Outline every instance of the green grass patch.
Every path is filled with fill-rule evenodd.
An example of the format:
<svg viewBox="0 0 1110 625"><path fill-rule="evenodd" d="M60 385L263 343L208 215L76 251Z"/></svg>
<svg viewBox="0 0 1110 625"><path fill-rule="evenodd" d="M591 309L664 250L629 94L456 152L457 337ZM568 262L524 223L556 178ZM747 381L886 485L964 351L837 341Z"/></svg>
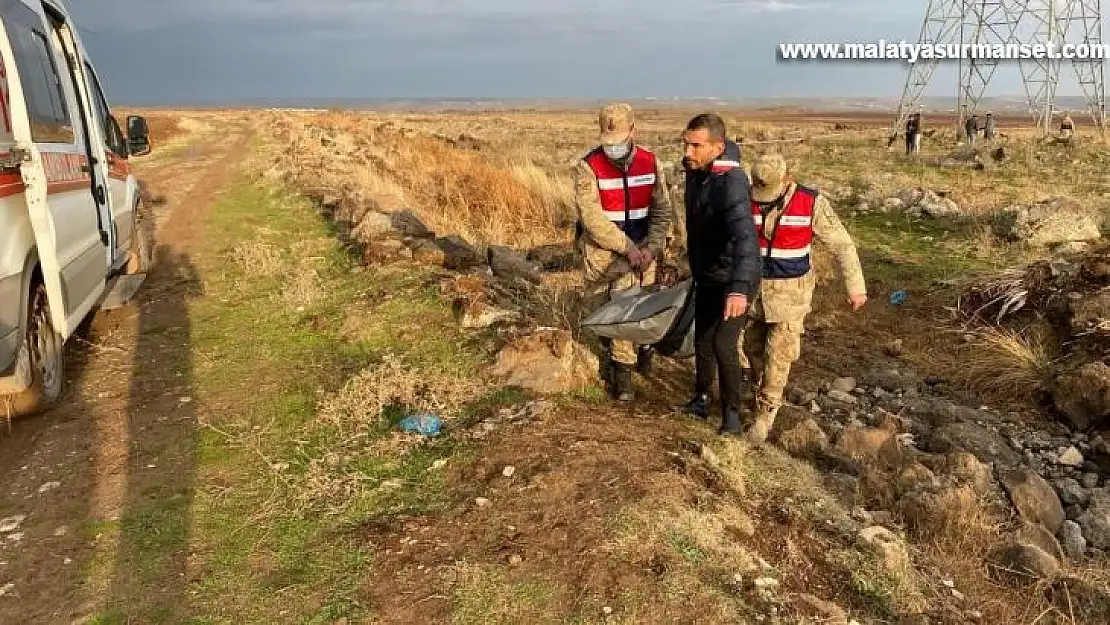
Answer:
<svg viewBox="0 0 1110 625"><path fill-rule="evenodd" d="M195 491L190 498L152 497L149 504L135 506L120 520L118 532L133 539L121 557L134 565L128 577L133 588L117 596L93 622L279 622L326 623L369 615L360 590L372 564L373 554L346 530L374 518L439 509L451 499L439 472L427 470L437 459L466 457L467 446L446 438L392 455L363 450L390 437L408 407L398 406L379 416L360 447L342 447L350 432L318 426L318 409L329 394L338 392L354 375L391 354L434 386L439 375L476 376L480 362L457 328L448 305L436 296L426 269L361 268L307 201L242 180L224 193L212 211L193 263L204 293L189 304L189 357L172 365L190 368L197 387L190 392L205 409L195 444ZM310 465L335 449L347 449L337 466L372 485L397 479L399 489L367 488L337 517L295 504ZM136 605L122 601L148 591L143 580L164 579L168 561L183 558L186 547L193 574L186 605L163 605L156 599ZM456 416L462 424L525 398L521 392L502 391L477 398Z"/></svg>
<svg viewBox="0 0 1110 625"><path fill-rule="evenodd" d="M506 574L493 567L468 564L464 563L455 567L457 582L453 596L453 622L459 625L484 625L490 623L543 623L556 622L550 615L558 612L558 601L565 598L563 590L548 582L539 580L516 582L511 581Z"/></svg>

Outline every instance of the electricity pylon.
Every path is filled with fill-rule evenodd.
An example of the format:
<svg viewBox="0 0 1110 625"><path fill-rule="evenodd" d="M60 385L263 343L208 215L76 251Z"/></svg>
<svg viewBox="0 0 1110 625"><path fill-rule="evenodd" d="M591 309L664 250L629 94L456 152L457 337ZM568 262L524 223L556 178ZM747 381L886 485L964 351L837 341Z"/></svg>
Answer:
<svg viewBox="0 0 1110 625"><path fill-rule="evenodd" d="M918 44L953 46L962 51L968 45L1001 50L1009 45L1050 46L1059 54L1066 44L1081 45L1095 53L1103 44L1100 0L929 0ZM975 114L1000 63L1016 62L1021 73L1030 115L1037 126L1046 134L1052 130L1062 59L1049 56L1002 60L992 55L960 54L957 117L957 130L961 131L966 118ZM1089 54L1084 58L1071 59L1091 119L1102 134L1106 131L1106 112L1104 59L1095 54ZM893 130L895 134L903 128L907 117L921 106L922 94L932 79L941 59L918 59L909 70Z"/></svg>

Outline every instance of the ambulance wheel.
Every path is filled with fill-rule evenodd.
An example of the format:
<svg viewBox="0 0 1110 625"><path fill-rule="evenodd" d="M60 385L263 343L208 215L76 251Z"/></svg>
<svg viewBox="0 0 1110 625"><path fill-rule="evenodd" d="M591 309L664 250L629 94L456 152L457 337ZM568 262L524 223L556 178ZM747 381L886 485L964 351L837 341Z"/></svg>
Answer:
<svg viewBox="0 0 1110 625"><path fill-rule="evenodd" d="M48 298L45 285L39 282L31 289L27 331L18 356L18 366L30 366L31 384L29 388L8 398L12 416L32 415L49 409L61 400L64 389L64 342L60 334L53 328ZM3 403L0 399L0 417L5 416Z"/></svg>

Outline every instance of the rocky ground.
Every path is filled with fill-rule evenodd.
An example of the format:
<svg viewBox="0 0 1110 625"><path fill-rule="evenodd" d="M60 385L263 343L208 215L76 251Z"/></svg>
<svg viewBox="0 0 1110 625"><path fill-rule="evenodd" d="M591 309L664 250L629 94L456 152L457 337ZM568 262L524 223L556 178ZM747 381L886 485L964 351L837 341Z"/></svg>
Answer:
<svg viewBox="0 0 1110 625"><path fill-rule="evenodd" d="M886 346L884 355L853 366L859 378L806 379L792 389L770 442L823 470L828 488L851 515L837 520L836 531L870 545L893 572L911 567L904 537L923 543L968 524L966 534L973 541L980 522L999 529L974 551L993 581L1013 587L1039 585L1062 611L1066 595L1089 619L1110 619L1110 599L1103 576L1080 573L1104 566L1110 546L1110 445L1102 435L1075 430L1033 410L983 406L964 387L937 375L920 374L900 358L902 340ZM364 249L367 262L382 263L416 260L465 274L445 282L441 293L453 301L460 325L469 329L497 327L506 344L491 372L508 384L547 394L580 389L595 383L596 362L571 331L541 328L531 313L542 299L537 288L554 280L574 262L568 248L556 245L528 251L492 245L485 251L456 235L436 236L410 211L390 212L366 196L317 186L279 159L268 175L309 189L352 244ZM1101 236L1098 215L1064 199L1006 209L997 222L996 235L1038 247L1068 245L1060 251L1074 251ZM955 201L931 190L911 187L892 196L851 197L850 189L834 199L854 202L857 213L902 214L916 219L955 220L964 212ZM1106 415L1105 406L1082 405L1062 391L1056 404L1079 406L1064 413ZM982 612L965 606L940 618L963 622L985 622ZM778 581L774 576L754 580L760 592L771 592ZM316 138L332 145L344 142L318 127ZM1072 275L1078 265L1056 266L1053 275ZM965 594L945 580L958 607ZM1072 310L1089 310L1072 299ZM357 159L357 148L349 141L351 157Z"/></svg>

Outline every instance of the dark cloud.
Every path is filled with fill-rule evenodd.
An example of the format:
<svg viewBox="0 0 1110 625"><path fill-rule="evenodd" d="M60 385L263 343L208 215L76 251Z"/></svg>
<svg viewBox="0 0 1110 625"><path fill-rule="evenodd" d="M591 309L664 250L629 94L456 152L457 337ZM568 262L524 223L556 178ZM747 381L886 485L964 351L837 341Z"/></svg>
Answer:
<svg viewBox="0 0 1110 625"><path fill-rule="evenodd" d="M114 101L140 104L207 103L269 98L508 97L655 97L894 96L901 90L905 67L895 61L852 66L777 61L779 42L915 38L926 4L872 0L564 0L546 3L502 0L68 0Z"/></svg>

